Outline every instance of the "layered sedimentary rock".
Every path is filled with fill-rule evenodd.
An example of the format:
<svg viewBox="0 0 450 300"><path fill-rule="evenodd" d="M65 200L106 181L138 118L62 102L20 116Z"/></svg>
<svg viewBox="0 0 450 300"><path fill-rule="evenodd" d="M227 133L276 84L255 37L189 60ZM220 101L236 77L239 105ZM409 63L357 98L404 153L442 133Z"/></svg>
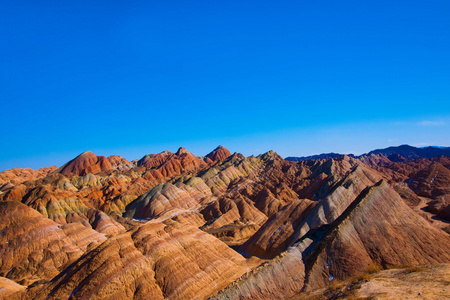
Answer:
<svg viewBox="0 0 450 300"><path fill-rule="evenodd" d="M441 164L437 162L433 162L432 164L414 174L409 181L410 188L416 192L419 196L423 196L433 198L447 194L450 194L450 170L445 167Z"/></svg>
<svg viewBox="0 0 450 300"><path fill-rule="evenodd" d="M67 176L73 174L81 176L85 175L89 173L94 174L98 173L102 171L112 170L113 168L111 164L107 158L102 156L98 156L94 154L94 153L90 151L86 151L75 158L62 167L61 168L60 173Z"/></svg>
<svg viewBox="0 0 450 300"><path fill-rule="evenodd" d="M147 155L137 162L138 167L155 168L155 170L152 175L156 178L161 177L168 177L185 172L194 170L205 166L206 164L200 159L182 147L180 147L175 154L169 151L165 151L159 154L155 154Z"/></svg>
<svg viewBox="0 0 450 300"><path fill-rule="evenodd" d="M243 276L238 280L228 286L210 299L282 299L291 297L298 293L302 290L304 282L304 266L301 254L299 250L295 248L290 248L279 256Z"/></svg>
<svg viewBox="0 0 450 300"><path fill-rule="evenodd" d="M153 218L162 216L166 213L176 210L194 208L199 206L198 200L203 197L203 194L192 188L179 182L178 186L170 183L165 183L157 186L147 193L138 198L127 207L126 217L141 219Z"/></svg>
<svg viewBox="0 0 450 300"><path fill-rule="evenodd" d="M324 286L334 279L341 279L361 273L370 265L374 263L385 267L391 265L420 265L441 263L450 261L450 236L443 231L435 228L415 213L385 181L381 181L372 187L365 189L361 194L347 209L341 216L332 223L321 227L305 236L296 246L302 250L308 271L306 278L307 289L312 289Z"/></svg>
<svg viewBox="0 0 450 300"><path fill-rule="evenodd" d="M22 299L26 296L25 295L26 286L23 286L18 284L13 281L3 277L0 277L0 299Z"/></svg>
<svg viewBox="0 0 450 300"><path fill-rule="evenodd" d="M50 167L46 167L35 170L28 168L16 168L10 169L0 172L0 187L5 184L9 182L16 184L22 183L22 182L30 180L36 180L44 177L58 169L55 165Z"/></svg>
<svg viewBox="0 0 450 300"><path fill-rule="evenodd" d="M0 288L0 297L48 299L68 298L117 299L149 298L156 299L203 299L208 297L242 299L291 298L302 290L310 290L359 273L373 264L381 268L396 264L417 265L449 262L448 194L450 160L446 157L412 159L393 153L371 154L365 157L337 156L294 162L285 160L272 151L256 156L245 157L220 146L204 157L198 157L183 148L145 156L132 162L116 155L105 158L89 152L84 153L57 170L53 168L31 171L14 169L0 174L6 181L0 187Z"/></svg>
<svg viewBox="0 0 450 300"><path fill-rule="evenodd" d="M207 205L201 212L208 224L208 228L219 228L228 224L232 224L237 222L241 222L244 224L250 222L260 225L264 223L267 220L267 216L257 209L252 202L242 197L236 199L222 198Z"/></svg>
<svg viewBox="0 0 450 300"><path fill-rule="evenodd" d="M338 174L332 176L322 187L316 194L315 197L319 198L317 204L314 209L297 228L293 241L301 237L311 230L332 222L344 212L347 207L352 203L365 188L372 185L381 179L381 176L376 172L362 165L357 165L354 169L350 171L344 176L337 175L343 171L331 171Z"/></svg>
<svg viewBox="0 0 450 300"><path fill-rule="evenodd" d="M106 240L105 236L91 229L85 227L79 223L75 223L62 226L46 218L36 211L21 203L10 201L0 201L0 210L2 214L0 221L0 255L1 259L0 270L0 276L6 277L18 283L27 285L37 280L50 279L58 274L68 265L94 246Z"/></svg>
<svg viewBox="0 0 450 300"><path fill-rule="evenodd" d="M216 292L251 269L255 264L247 261L241 256L213 237L192 226L188 226L175 222L165 224L158 221L152 221L129 232L118 235L106 241L94 250L83 256L64 271L62 275L45 286L38 294L38 299L44 298L55 299L72 297L84 299L109 299L113 298L136 299L148 298L153 299L203 299Z"/></svg>
<svg viewBox="0 0 450 300"><path fill-rule="evenodd" d="M429 202L427 206L427 210L435 214L436 214L437 217L447 221L448 222L450 222L450 194L447 194L436 197L436 199Z"/></svg>
<svg viewBox="0 0 450 300"><path fill-rule="evenodd" d="M220 145L214 150L205 156L205 158L210 160L213 162L221 161L224 160L230 156L231 156L231 154L229 150L224 147Z"/></svg>
<svg viewBox="0 0 450 300"><path fill-rule="evenodd" d="M93 209L89 209L86 214L89 223L92 228L98 232L106 235L107 236L114 236L118 234L126 231L124 227L119 223L105 213L101 211Z"/></svg>
<svg viewBox="0 0 450 300"><path fill-rule="evenodd" d="M368 161L366 157L362 157L361 160L377 170L396 187L396 189L406 201L413 205L421 205L421 202L425 202L425 209L429 213L434 214L433 219L442 219L446 221L450 220L449 216L450 208L446 195L450 194L449 186L450 182L450 161L448 157L434 157L429 152L430 159L424 158L409 159L392 155L388 156L371 154ZM442 223L438 226L444 227ZM422 199L417 199L419 195ZM407 189L404 185L408 185ZM446 227L450 230L450 226Z"/></svg>
<svg viewBox="0 0 450 300"><path fill-rule="evenodd" d="M118 155L112 155L107 158L111 165L113 169L121 171L125 171L135 167L135 164L122 157Z"/></svg>
<svg viewBox="0 0 450 300"><path fill-rule="evenodd" d="M415 267L413 266L407 266L378 271L373 270L369 273L353 277L343 281L333 282L331 286L309 292L303 292L291 298L293 300L342 299L374 299L381 300L404 299L447 299L449 294L450 264L439 264L439 265Z"/></svg>
<svg viewBox="0 0 450 300"><path fill-rule="evenodd" d="M0 194L0 198L5 201L21 201L21 200L26 194L27 190L27 186L23 184L19 184L15 185L10 183L4 185Z"/></svg>
<svg viewBox="0 0 450 300"><path fill-rule="evenodd" d="M149 297L151 299L164 299L162 291L156 283L151 262L136 249L129 233L125 233L111 238L104 242L99 247L83 256L66 270L53 280L47 284L37 292L36 299L60 299L72 297L82 299L108 299L117 298L128 299Z"/></svg>
<svg viewBox="0 0 450 300"><path fill-rule="evenodd" d="M303 199L292 202L284 207L277 213L271 216L269 220L248 240L240 248L241 251L247 255L252 255L264 258L273 258L286 248L289 244L296 228L299 224L310 212L316 203L307 199Z"/></svg>
<svg viewBox="0 0 450 300"><path fill-rule="evenodd" d="M174 154L167 150L157 154L150 154L146 155L142 158L136 162L137 166L142 167L151 168L155 168L160 166L164 164L169 158L174 156Z"/></svg>

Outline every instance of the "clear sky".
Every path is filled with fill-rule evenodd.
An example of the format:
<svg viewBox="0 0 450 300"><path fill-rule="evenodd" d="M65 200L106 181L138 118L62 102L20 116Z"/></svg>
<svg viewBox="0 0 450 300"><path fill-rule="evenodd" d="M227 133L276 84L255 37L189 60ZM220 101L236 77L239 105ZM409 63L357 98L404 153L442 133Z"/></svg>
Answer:
<svg viewBox="0 0 450 300"><path fill-rule="evenodd" d="M329 152L352 153L358 154L393 145L450 145L450 0L311 1L216 0L194 1L78 1L2 0L0 4L0 73L1 125L0 170L16 167L39 167L62 164L84 151L91 150L98 155L121 155L130 160L167 149L175 152L180 145L197 155L205 155L220 144L235 152L251 155L273 150L284 156L301 156Z"/></svg>

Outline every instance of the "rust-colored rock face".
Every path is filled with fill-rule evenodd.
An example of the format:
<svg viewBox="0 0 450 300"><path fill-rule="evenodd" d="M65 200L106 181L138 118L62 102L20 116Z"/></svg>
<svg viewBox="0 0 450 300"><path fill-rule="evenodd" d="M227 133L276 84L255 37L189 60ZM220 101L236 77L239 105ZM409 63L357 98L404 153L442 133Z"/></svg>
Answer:
<svg viewBox="0 0 450 300"><path fill-rule="evenodd" d="M210 299L282 299L291 297L298 293L302 290L304 282L304 266L301 254L296 248L291 248L279 256L242 277Z"/></svg>
<svg viewBox="0 0 450 300"><path fill-rule="evenodd" d="M207 155L206 154L206 158L211 160L213 162L222 161L231 156L231 154L229 150L224 147L220 145L214 150Z"/></svg>
<svg viewBox="0 0 450 300"><path fill-rule="evenodd" d="M118 155L112 155L107 158L111 165L113 169L121 171L126 171L134 167L136 165L135 164L122 157Z"/></svg>
<svg viewBox="0 0 450 300"><path fill-rule="evenodd" d="M381 181L372 187L366 189L349 207L339 218L328 226L322 227L311 233L296 246L303 250L309 271L307 275L307 289L313 289L326 285L332 278L341 279L362 273L370 265L376 264L382 266L411 265L415 266L441 263L450 261L450 236L443 231L433 227L424 219L417 215L385 181ZM311 252L307 249L317 243Z"/></svg>
<svg viewBox="0 0 450 300"><path fill-rule="evenodd" d="M169 151L147 155L131 162L118 155L103 157L88 151L75 158L60 168L12 169L0 173L0 299L208 299L273 299L294 298L324 287L335 279L342 280L363 273L370 266L384 268L394 265L433 265L450 262L450 188L450 158L403 157L401 153L373 153L357 158L343 155L324 155L310 160L286 161L273 151L256 156L246 157L220 146L203 157L197 157L181 146L175 153Z"/></svg>
<svg viewBox="0 0 450 300"><path fill-rule="evenodd" d="M77 298L85 299L89 298L98 299L104 299L122 297L126 298L173 299L179 299L206 298L250 270L252 265L247 263L245 259L217 239L192 226L188 226L175 222L167 224L156 221L152 221L137 227L130 232L118 235L108 240L70 266L58 280L49 283L41 292L42 297L51 291L50 299L56 299L67 298L71 295Z"/></svg>
<svg viewBox="0 0 450 300"><path fill-rule="evenodd" d="M3 277L0 277L0 299L23 299L25 296L26 287L18 284L13 281Z"/></svg>
<svg viewBox="0 0 450 300"><path fill-rule="evenodd" d="M29 180L36 180L45 177L56 170L58 169L55 165L50 167L46 167L36 170L28 168L17 168L6 170L0 173L0 187L8 183L18 184Z"/></svg>
<svg viewBox="0 0 450 300"><path fill-rule="evenodd" d="M27 285L39 280L45 279L49 280L60 273L63 269L93 247L106 240L105 236L78 223L62 226L43 216L35 210L15 201L0 201L0 210L2 214L0 221L1 232L0 237L0 255L1 259L0 270L0 275L23 285Z"/></svg>
<svg viewBox="0 0 450 300"><path fill-rule="evenodd" d="M445 167L441 164L437 162L433 162L432 164L413 175L410 184L411 189L415 191L420 196L432 198L441 196L450 193L450 170Z"/></svg>
<svg viewBox="0 0 450 300"><path fill-rule="evenodd" d="M113 169L111 164L106 157L100 156L96 156L92 151L88 151L81 154L71 161L69 162L61 168L60 173L67 176L73 174L83 176L89 173L94 174L104 171Z"/></svg>
<svg viewBox="0 0 450 300"><path fill-rule="evenodd" d="M246 241L242 247L242 252L252 255L264 258L273 258L285 249L290 242L295 230L303 219L308 215L308 211L312 210L316 203L307 199L302 199L290 203L282 208L278 213L271 216L271 217L250 239Z"/></svg>

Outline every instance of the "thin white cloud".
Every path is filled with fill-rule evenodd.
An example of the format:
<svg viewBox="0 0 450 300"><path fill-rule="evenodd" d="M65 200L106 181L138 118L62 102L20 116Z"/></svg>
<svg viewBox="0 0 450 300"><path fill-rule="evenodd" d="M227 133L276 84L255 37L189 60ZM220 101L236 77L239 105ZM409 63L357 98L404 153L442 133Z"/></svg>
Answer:
<svg viewBox="0 0 450 300"><path fill-rule="evenodd" d="M445 122L441 120L442 121L435 121L426 120L419 122L418 125L423 126L445 126L446 124Z"/></svg>

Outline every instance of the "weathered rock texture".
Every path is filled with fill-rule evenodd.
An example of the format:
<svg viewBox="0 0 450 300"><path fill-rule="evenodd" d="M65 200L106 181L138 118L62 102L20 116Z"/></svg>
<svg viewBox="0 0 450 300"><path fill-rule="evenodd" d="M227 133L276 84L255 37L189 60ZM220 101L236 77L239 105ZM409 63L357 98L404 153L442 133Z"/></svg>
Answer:
<svg viewBox="0 0 450 300"><path fill-rule="evenodd" d="M22 183L22 182L30 180L34 180L42 178L57 170L57 166L47 167L41 168L37 170L34 170L30 168L16 168L10 169L0 172L0 187L6 184L11 182L14 184Z"/></svg>
<svg viewBox="0 0 450 300"><path fill-rule="evenodd" d="M25 293L26 287L18 284L13 281L3 277L0 277L0 299L21 299L25 297Z"/></svg>
<svg viewBox="0 0 450 300"><path fill-rule="evenodd" d="M304 266L300 251L295 248L291 248L271 261L268 262L242 277L210 299L279 299L291 297L300 292L303 287L304 279Z"/></svg>
<svg viewBox="0 0 450 300"><path fill-rule="evenodd" d="M31 284L35 281L44 279L48 280L59 274L63 269L93 247L106 240L105 236L78 223L69 224L64 226L59 225L32 209L21 203L9 201L0 201L0 210L2 214L0 221L0 258L0 275L23 285Z"/></svg>
<svg viewBox="0 0 450 300"><path fill-rule="evenodd" d="M221 161L224 160L230 156L231 156L231 154L229 150L224 147L220 145L221 146L219 146L205 157L213 162Z"/></svg>
<svg viewBox="0 0 450 300"><path fill-rule="evenodd" d="M102 171L109 170L113 169L112 165L106 157L100 156L96 156L92 151L86 151L78 156L74 159L62 167L61 168L60 173L66 176L72 174L83 176L89 173L94 174L98 173Z"/></svg>
<svg viewBox="0 0 450 300"><path fill-rule="evenodd" d="M299 224L310 212L316 203L307 199L297 200L285 206L277 213L271 216L269 220L248 240L241 247L242 251L248 255L252 255L264 258L273 258L286 248L289 244L296 228Z"/></svg>
<svg viewBox="0 0 450 300"><path fill-rule="evenodd" d="M135 164L122 157L118 155L112 155L107 158L111 165L113 169L121 171L125 171L135 167Z"/></svg>
<svg viewBox="0 0 450 300"><path fill-rule="evenodd" d="M450 158L446 157L421 157L405 148L401 153L373 153L359 157L332 155L297 162L287 161L272 151L256 156L245 157L220 146L204 157L198 157L183 148L145 156L132 162L116 155L105 158L86 151L60 168L26 169L12 169L0 173L0 285L0 298L23 299L197 299L214 298L253 299L286 298L359 274L372 265L381 268L400 264L412 266L450 262L449 211Z"/></svg>
<svg viewBox="0 0 450 300"><path fill-rule="evenodd" d="M252 263L247 263L244 258L215 238L192 226L187 226L176 222L164 223L152 221L129 232L121 234L109 239L92 251L86 254L65 270L61 276L51 282L41 290L38 298L44 298L49 294L49 299L67 298L71 295L76 298L87 299L106 299L119 298L182 299L205 298L219 290L251 269Z"/></svg>
<svg viewBox="0 0 450 300"><path fill-rule="evenodd" d="M332 223L312 231L297 244L305 256L306 266L308 270L306 284L308 289L312 289L325 286L332 278L341 279L361 273L370 265L377 264L384 267L399 265L416 265L435 264L450 261L450 238L448 234L432 226L425 220L416 214L385 181L381 181L372 187L365 189L361 194L347 209L341 216Z"/></svg>

